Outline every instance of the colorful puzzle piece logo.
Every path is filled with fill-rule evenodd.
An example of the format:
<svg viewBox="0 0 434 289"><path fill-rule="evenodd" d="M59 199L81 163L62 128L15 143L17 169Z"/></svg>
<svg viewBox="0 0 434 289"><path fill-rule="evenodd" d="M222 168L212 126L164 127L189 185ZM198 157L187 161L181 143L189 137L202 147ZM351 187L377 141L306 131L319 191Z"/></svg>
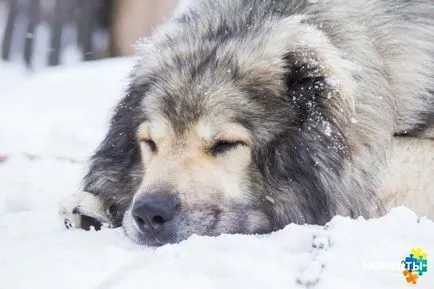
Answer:
<svg viewBox="0 0 434 289"><path fill-rule="evenodd" d="M408 270L404 270L403 272L403 276L404 275L407 282L409 283L416 284L417 282L418 277L419 279L419 275L415 273L413 273Z"/></svg>
<svg viewBox="0 0 434 289"><path fill-rule="evenodd" d="M411 254L402 261L400 262L404 264L405 271L404 269L403 274L407 282L411 284L416 284L419 277L426 273L428 268L428 259L427 261L428 254L421 249L423 248L415 248L410 250Z"/></svg>
<svg viewBox="0 0 434 289"><path fill-rule="evenodd" d="M416 259L419 259L419 257L423 257L421 258L426 259L428 257L427 253L422 250L422 248L418 247L419 248L415 248L411 249L411 253L413 254Z"/></svg>

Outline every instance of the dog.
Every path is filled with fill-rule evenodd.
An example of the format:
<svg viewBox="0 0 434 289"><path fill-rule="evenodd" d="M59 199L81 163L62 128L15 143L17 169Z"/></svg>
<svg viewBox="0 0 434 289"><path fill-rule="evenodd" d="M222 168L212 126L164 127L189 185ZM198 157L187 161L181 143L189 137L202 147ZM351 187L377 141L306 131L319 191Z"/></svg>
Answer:
<svg viewBox="0 0 434 289"><path fill-rule="evenodd" d="M263 234L278 230L289 224L325 224L335 215L370 218L381 216L391 207L404 204L422 215L433 216L434 210L434 56L434 2L412 0L327 0L319 1L297 0L210 0L190 2L182 6L166 24L158 28L152 36L139 44L137 60L126 95L116 107L107 135L91 159L82 192L73 195L62 205L61 212L68 227L84 228L123 227L127 235L137 243L152 246L181 242L193 234L215 236L222 234Z"/></svg>

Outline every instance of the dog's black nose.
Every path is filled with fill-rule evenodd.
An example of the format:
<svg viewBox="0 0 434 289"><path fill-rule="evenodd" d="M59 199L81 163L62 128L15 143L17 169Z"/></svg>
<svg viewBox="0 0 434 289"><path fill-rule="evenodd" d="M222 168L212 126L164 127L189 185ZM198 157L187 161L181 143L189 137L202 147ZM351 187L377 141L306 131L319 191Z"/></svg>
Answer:
<svg viewBox="0 0 434 289"><path fill-rule="evenodd" d="M157 230L161 228L164 224L172 219L175 215L180 205L179 199L175 196L170 194L164 193L159 194L145 195L135 200L133 206L132 213L133 217L139 228L143 231L147 231L150 229Z"/></svg>

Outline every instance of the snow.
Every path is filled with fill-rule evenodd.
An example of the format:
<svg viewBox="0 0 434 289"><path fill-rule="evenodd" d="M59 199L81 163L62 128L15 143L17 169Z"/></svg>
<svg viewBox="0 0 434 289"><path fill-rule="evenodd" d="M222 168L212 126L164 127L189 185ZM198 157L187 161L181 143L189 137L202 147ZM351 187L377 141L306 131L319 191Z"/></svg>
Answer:
<svg viewBox="0 0 434 289"><path fill-rule="evenodd" d="M357 119L353 118L351 118L351 123L353 124L357 124L359 121Z"/></svg>
<svg viewBox="0 0 434 289"><path fill-rule="evenodd" d="M140 247L125 237L121 229L107 229L97 232L86 232L78 230L66 230L57 214L59 200L79 189L80 179L85 170L86 160L103 136L113 107L122 94L127 82L127 74L133 63L132 59L116 59L71 66L45 69L35 74L28 74L8 64L0 63L0 288L10 289L67 288L246 288L316 288L320 289L353 288L407 288L400 263L414 247L421 247L434 257L434 222L420 218L406 208L396 208L383 218L368 220L360 219L354 220L338 216L325 226L290 225L278 232L262 236L226 235L218 237L204 237L194 236L183 242L158 248ZM421 276L414 288L434 288L434 272L428 260L428 272Z"/></svg>

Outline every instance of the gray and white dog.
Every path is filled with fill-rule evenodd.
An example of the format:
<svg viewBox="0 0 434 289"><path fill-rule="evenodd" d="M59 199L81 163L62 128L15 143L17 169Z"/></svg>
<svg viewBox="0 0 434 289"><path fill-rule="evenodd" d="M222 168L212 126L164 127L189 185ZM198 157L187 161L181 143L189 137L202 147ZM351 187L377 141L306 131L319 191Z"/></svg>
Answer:
<svg viewBox="0 0 434 289"><path fill-rule="evenodd" d="M72 195L61 211L68 225L88 229L106 223L113 227L123 226L127 235L138 243L155 246L182 241L192 235L218 235L224 233L269 233L291 223L325 224L335 215L377 217L393 206L405 204L421 215L434 215L434 2L419 0L329 0L318 1L298 0L203 0L184 5L170 20L139 46L140 54L126 95L116 108L107 136L92 157L89 170L84 180L84 192Z"/></svg>

